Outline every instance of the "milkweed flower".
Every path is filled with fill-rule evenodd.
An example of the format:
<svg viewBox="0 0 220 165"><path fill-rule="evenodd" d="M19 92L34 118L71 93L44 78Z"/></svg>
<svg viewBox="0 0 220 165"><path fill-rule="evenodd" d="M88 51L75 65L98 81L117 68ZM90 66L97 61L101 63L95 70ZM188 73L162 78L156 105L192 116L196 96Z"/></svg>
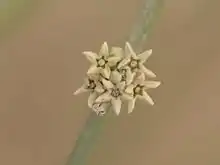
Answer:
<svg viewBox="0 0 220 165"><path fill-rule="evenodd" d="M83 53L91 63L92 64L87 73L88 74L94 74L101 73L105 78L109 78L111 72L110 67L116 65L117 62L120 61L121 57L119 56L114 56L110 54L108 46L106 42L105 41L101 47L100 52L98 54L90 51L84 51Z"/></svg>
<svg viewBox="0 0 220 165"><path fill-rule="evenodd" d="M137 99L145 100L147 102L151 105L154 105L154 101L152 99L146 91L147 89L156 88L160 85L160 82L158 81L150 81L146 80L145 82L145 78L144 73L140 73L132 84L128 85L126 89L125 88L125 93L126 93L133 98L128 101L128 113L131 113L133 110L135 106L135 103Z"/></svg>
<svg viewBox="0 0 220 165"><path fill-rule="evenodd" d="M141 99L147 101L151 105L155 104L148 94L146 90L152 88L156 88L160 85L160 81L151 81L147 79L151 78L155 78L156 76L152 71L148 69L144 66L144 62L150 57L152 53L151 49L139 54L136 54L130 44L131 43L126 42L124 49L119 47L113 47L109 49L107 42L104 42L101 47L99 53L95 53L91 51L87 51L83 52L87 59L90 61L91 65L88 70L84 83L74 94L76 95L80 93L89 92L88 102L88 106L99 116L105 115L110 105L117 116L120 114L121 108L123 102L128 102L128 113L131 113L133 111L137 99Z"/></svg>
<svg viewBox="0 0 220 165"><path fill-rule="evenodd" d="M156 76L152 71L148 69L143 65L147 59L151 56L152 52L152 49L145 51L144 52L137 55L134 51L130 44L131 43L126 42L125 51L125 58L119 63L118 67L121 68L126 65L130 67L130 69L134 72L140 71L146 74L146 76L153 78L157 77Z"/></svg>

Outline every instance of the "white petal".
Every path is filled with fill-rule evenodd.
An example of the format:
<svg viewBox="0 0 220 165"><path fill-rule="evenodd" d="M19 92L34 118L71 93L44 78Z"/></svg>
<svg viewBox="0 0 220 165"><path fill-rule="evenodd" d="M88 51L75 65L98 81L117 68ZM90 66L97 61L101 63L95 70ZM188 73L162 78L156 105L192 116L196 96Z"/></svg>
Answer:
<svg viewBox="0 0 220 165"><path fill-rule="evenodd" d="M93 92L89 95L88 100L88 105L91 109L93 105L93 104L95 101L98 95L96 92Z"/></svg>
<svg viewBox="0 0 220 165"><path fill-rule="evenodd" d="M123 67L129 63L131 59L128 57L127 57L121 61L118 65L118 69L122 68Z"/></svg>
<svg viewBox="0 0 220 165"><path fill-rule="evenodd" d="M140 67L140 69L144 72L146 76L153 78L157 77L156 76L153 72L145 67L145 66L141 64Z"/></svg>
<svg viewBox="0 0 220 165"><path fill-rule="evenodd" d="M121 57L119 56L112 56L114 57L109 57L108 60L108 65L112 67L113 66L117 64L117 61L118 63L121 59Z"/></svg>
<svg viewBox="0 0 220 165"><path fill-rule="evenodd" d="M114 112L115 110L116 115L119 115L120 114L121 106L122 102L121 102L120 98L115 99L114 97L111 101L113 108Z"/></svg>
<svg viewBox="0 0 220 165"><path fill-rule="evenodd" d="M112 47L111 50L110 55L115 56L122 58L123 56L123 49L119 47Z"/></svg>
<svg viewBox="0 0 220 165"><path fill-rule="evenodd" d="M127 85L131 84L134 78L135 74L134 72L133 74L129 68L126 73L126 83Z"/></svg>
<svg viewBox="0 0 220 165"><path fill-rule="evenodd" d="M141 61L141 63L143 63L150 57L152 53L152 49L148 50L138 55L138 57Z"/></svg>
<svg viewBox="0 0 220 165"><path fill-rule="evenodd" d="M126 85L124 81L119 83L118 82L117 87L121 90L119 91L124 91L125 89L125 85Z"/></svg>
<svg viewBox="0 0 220 165"><path fill-rule="evenodd" d="M99 69L96 65L92 65L87 72L88 75L92 74L96 74L100 72L100 67Z"/></svg>
<svg viewBox="0 0 220 165"><path fill-rule="evenodd" d="M96 103L100 103L107 102L111 100L111 97L109 92L106 92L101 95L99 96L98 97L95 101Z"/></svg>
<svg viewBox="0 0 220 165"><path fill-rule="evenodd" d="M145 80L145 74L141 72L139 73L138 74L136 77L135 81L139 83L143 83Z"/></svg>
<svg viewBox="0 0 220 165"><path fill-rule="evenodd" d="M146 100L150 105L154 105L154 101L152 99L147 93L148 92L143 92L143 94L142 98Z"/></svg>
<svg viewBox="0 0 220 165"><path fill-rule="evenodd" d="M133 49L131 45L129 44L131 43L126 42L125 49L125 55L130 57L131 56L136 59L137 58L136 54Z"/></svg>
<svg viewBox="0 0 220 165"><path fill-rule="evenodd" d="M104 86L108 89L112 89L114 86L111 81L105 80L107 79L102 79L102 82Z"/></svg>
<svg viewBox="0 0 220 165"><path fill-rule="evenodd" d="M98 57L99 56L95 53L90 51L84 51L83 53L86 57L91 63L96 64L96 60Z"/></svg>
<svg viewBox="0 0 220 165"><path fill-rule="evenodd" d="M96 83L95 91L99 93L103 93L104 91L103 87L100 83Z"/></svg>
<svg viewBox="0 0 220 165"><path fill-rule="evenodd" d="M132 95L133 94L133 90L135 86L132 84L131 84L127 86L125 90L125 92Z"/></svg>
<svg viewBox="0 0 220 165"><path fill-rule="evenodd" d="M146 81L143 83L145 86L145 88L157 88L161 83L162 82L156 81Z"/></svg>
<svg viewBox="0 0 220 165"><path fill-rule="evenodd" d="M128 102L128 113L129 113L133 112L134 106L135 108L136 98L133 99Z"/></svg>
<svg viewBox="0 0 220 165"><path fill-rule="evenodd" d="M122 94L121 98L126 101L128 100L132 100L133 98L133 96L126 93L122 93Z"/></svg>
<svg viewBox="0 0 220 165"><path fill-rule="evenodd" d="M100 51L99 55L100 54L101 57L102 55L106 57L109 55L108 47L107 42L104 42L101 47Z"/></svg>
<svg viewBox="0 0 220 165"><path fill-rule="evenodd" d="M103 70L102 68L102 74L104 77L109 79L110 78L110 74L111 72L110 68L107 64Z"/></svg>
<svg viewBox="0 0 220 165"><path fill-rule="evenodd" d="M111 82L115 83L119 83L120 82L122 78L121 74L117 71L112 71L111 74L110 78Z"/></svg>
<svg viewBox="0 0 220 165"><path fill-rule="evenodd" d="M77 94L83 93L89 91L83 86L81 87L74 92L74 95L79 95Z"/></svg>

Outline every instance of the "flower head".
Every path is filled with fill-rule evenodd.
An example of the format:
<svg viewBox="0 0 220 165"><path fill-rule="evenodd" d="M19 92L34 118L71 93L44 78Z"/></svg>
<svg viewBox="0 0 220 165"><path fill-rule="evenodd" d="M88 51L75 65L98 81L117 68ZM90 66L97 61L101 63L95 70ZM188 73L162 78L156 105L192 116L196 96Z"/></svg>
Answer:
<svg viewBox="0 0 220 165"><path fill-rule="evenodd" d="M134 51L130 44L127 41L125 48L125 58L119 63L118 67L121 68L128 65L132 72L142 71L141 72L145 73L145 75L152 78L156 77L156 76L152 71L148 69L143 65L146 60L150 57L152 53L152 49L146 51L142 53L137 55Z"/></svg>
<svg viewBox="0 0 220 165"><path fill-rule="evenodd" d="M104 42L101 47L100 52L98 54L90 51L87 51L83 52L83 53L91 63L92 64L87 73L88 74L90 75L100 73L106 78L109 78L111 72L110 67L116 65L117 62L120 61L121 57L120 56L116 56L112 55L112 52L109 52L109 50L108 46L106 42Z"/></svg>
<svg viewBox="0 0 220 165"><path fill-rule="evenodd" d="M159 81L150 81L146 80L145 82L145 77L144 73L140 73L142 74L138 75L136 79L132 84L128 85L126 89L125 88L125 93L126 93L133 98L129 100L128 105L128 113L131 113L133 110L135 106L136 99L141 99L147 101L150 105L154 105L154 101L152 99L148 94L146 91L147 89L156 88L161 84Z"/></svg>
<svg viewBox="0 0 220 165"><path fill-rule="evenodd" d="M153 106L154 102L153 101L146 91L147 89L154 88L158 87L161 83L157 81L151 81L147 78L152 78L157 76L143 65L146 60L151 56L152 50L149 50L137 55L134 51L129 43L127 42L124 49L117 47L112 47L109 51L109 48L106 42L104 42L98 54L90 51L85 51L83 53L91 63L91 65L87 73L84 84L74 93L75 95L81 93L86 92L90 93L88 100L88 106L99 116L105 115L110 105L117 116L120 114L122 103L124 101L128 102L128 111L130 114L133 110L137 99L141 99L146 101Z"/></svg>

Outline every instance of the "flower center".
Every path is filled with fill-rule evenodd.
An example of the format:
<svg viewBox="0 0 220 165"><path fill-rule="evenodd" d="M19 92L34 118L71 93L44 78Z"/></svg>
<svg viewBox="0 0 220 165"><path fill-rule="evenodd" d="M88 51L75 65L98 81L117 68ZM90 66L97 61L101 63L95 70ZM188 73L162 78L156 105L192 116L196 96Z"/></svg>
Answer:
<svg viewBox="0 0 220 165"><path fill-rule="evenodd" d="M130 67L133 68L137 68L138 65L138 61L136 60L132 60L130 63Z"/></svg>
<svg viewBox="0 0 220 165"><path fill-rule="evenodd" d="M98 61L98 65L101 67L105 65L106 61L103 59L101 59Z"/></svg>
<svg viewBox="0 0 220 165"><path fill-rule="evenodd" d="M143 91L143 87L139 85L137 85L134 89L134 95L142 95Z"/></svg>
<svg viewBox="0 0 220 165"><path fill-rule="evenodd" d="M90 80L89 78L89 82L87 88L90 89L94 89L96 86L95 82L93 81L95 80Z"/></svg>
<svg viewBox="0 0 220 165"><path fill-rule="evenodd" d="M126 71L127 70L123 69L119 72L121 73L122 81L125 81L126 79Z"/></svg>
<svg viewBox="0 0 220 165"><path fill-rule="evenodd" d="M121 93L119 89L117 88L116 88L112 90L111 94L113 97L117 97L121 95Z"/></svg>

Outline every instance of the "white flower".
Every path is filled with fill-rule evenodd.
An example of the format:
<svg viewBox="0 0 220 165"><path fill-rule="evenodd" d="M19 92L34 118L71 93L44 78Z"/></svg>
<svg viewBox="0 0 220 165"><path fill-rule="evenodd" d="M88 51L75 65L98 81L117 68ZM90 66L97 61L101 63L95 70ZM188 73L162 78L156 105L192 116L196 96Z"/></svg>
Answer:
<svg viewBox="0 0 220 165"><path fill-rule="evenodd" d="M96 79L92 78L91 76L89 77L90 76L86 77L84 81L85 81L83 85L78 89L74 92L74 95L78 95L78 94L86 92L90 92L90 94L88 100L88 106L91 108L95 100L100 94L104 92L104 88L100 82Z"/></svg>
<svg viewBox="0 0 220 165"><path fill-rule="evenodd" d="M110 102L113 107L113 109L117 116L118 115L119 115L121 109L122 99L126 99L127 100L132 98L128 96L128 95L124 93L125 87L125 82L118 82L114 84L110 81L105 79L102 79L102 81L107 90L94 101L97 103L101 103Z"/></svg>
<svg viewBox="0 0 220 165"><path fill-rule="evenodd" d="M126 85L127 85L131 84L134 78L135 74L136 73L132 72L130 67L126 66L119 68L118 71L121 76L121 81L125 81Z"/></svg>
<svg viewBox="0 0 220 165"><path fill-rule="evenodd" d="M92 108L93 111L99 116L104 116L106 114L108 107L108 103L94 103L91 108Z"/></svg>
<svg viewBox="0 0 220 165"><path fill-rule="evenodd" d="M93 74L101 73L105 78L109 78L111 73L110 66L112 66L116 65L117 62L121 60L121 57L119 56L109 55L113 53L111 52L109 52L109 48L108 47L107 42L104 42L101 47L100 52L98 54L90 51L87 51L83 52L83 53L91 63L92 65L89 69L87 73L88 74L90 75ZM112 50L115 51L117 50Z"/></svg>
<svg viewBox="0 0 220 165"><path fill-rule="evenodd" d="M132 98L128 103L128 113L131 113L133 110L135 106L136 99L139 99L137 98L147 101L150 105L154 105L154 101L152 99L145 90L152 88L157 88L161 83L158 81L145 81L145 77L144 73L141 73L132 84L128 85L125 90L125 92L131 96L132 96Z"/></svg>
<svg viewBox="0 0 220 165"><path fill-rule="evenodd" d="M135 72L140 71L145 73L146 75L147 76L153 78L157 76L150 70L146 68L143 64L150 56L152 53L152 49L146 51L140 54L136 55L136 54L131 46L128 42L126 42L125 49L125 55L126 57L119 63L118 67L121 68L124 66L129 66L131 68L132 72Z"/></svg>
<svg viewBox="0 0 220 165"><path fill-rule="evenodd" d="M145 80L145 75L147 79L148 78L152 78L157 76L153 72L146 68L143 64L150 56L153 50L149 50L137 55L136 54L129 43L127 42L125 46L125 50L119 47L113 47L109 49L107 44L108 43L104 42L101 47L99 54L89 51L82 52L91 63L91 65L87 73L87 76L83 85L74 93L76 95L85 92L89 92L88 105L98 116L104 116L111 106L116 115L120 114L122 104L123 100L128 102L128 112L130 113L134 110L135 103L138 98L143 99L153 106L154 102L153 101L146 91L147 89L151 88L155 88L159 86L161 82Z"/></svg>

